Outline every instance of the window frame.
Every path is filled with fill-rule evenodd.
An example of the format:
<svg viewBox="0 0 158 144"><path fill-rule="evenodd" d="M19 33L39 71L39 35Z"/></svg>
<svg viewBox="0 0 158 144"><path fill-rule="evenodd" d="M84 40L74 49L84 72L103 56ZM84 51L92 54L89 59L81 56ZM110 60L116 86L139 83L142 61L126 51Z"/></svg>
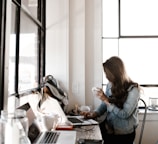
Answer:
<svg viewBox="0 0 158 144"><path fill-rule="evenodd" d="M1 8L0 13L0 23L1 21L0 28L1 32L0 37L0 47L1 45L0 54L0 87L1 85L0 92L0 110L2 110L7 107L8 99L10 97L14 97L20 99L20 98L36 91L38 91L41 89L43 81L43 77L45 76L45 49L46 21L46 1L44 0L37 0L38 2L37 18L31 15L31 13L22 5L21 4L21 0L13 0L7 3L7 1L5 0L1 0L0 4ZM38 56L37 65L37 78L38 86L28 89L21 91L18 90L19 69L19 45L20 25L20 12L23 11L32 22L37 26L38 30L38 47L37 58ZM9 65L4 62L8 60L9 60L9 56L4 53L8 51L8 47L4 44L9 41L7 40L9 36L7 30L9 28L5 28L7 27L6 20L7 19L9 14L8 15L7 13L9 8L9 12L10 14L10 7L12 4L15 5L16 9L16 15L15 19L16 33L15 31L16 37L16 42L15 63L15 69L14 69L10 71L15 71L14 92L9 94L8 89L8 77L7 73L5 76L6 67Z"/></svg>
<svg viewBox="0 0 158 144"><path fill-rule="evenodd" d="M5 71L5 51L6 53L5 48L5 38L6 32L5 34L6 26L6 0L1 0L0 3L0 33L1 31L0 36L0 110L2 110L4 106L4 87L5 81L4 83Z"/></svg>
<svg viewBox="0 0 158 144"><path fill-rule="evenodd" d="M118 40L118 44L119 43L119 39L134 38L132 39L139 38L158 38L158 35L152 35L140 36L142 35L138 36L139 35L135 36L137 35L129 36L125 35L121 35L121 0L118 0L118 38L117 36L115 37L107 37L102 35L102 47L102 51L104 51L103 46L103 41L106 39L116 39ZM141 86L146 87L158 87L158 84L141 84ZM102 20L104 15L103 12L103 8L104 10L103 5L103 1L105 0L102 0ZM103 34L104 25L103 24L103 19L102 21L102 34ZM106 86L106 83L103 82L102 85L105 86ZM118 57L119 55L119 45L118 46ZM104 78L104 74L103 72L103 76Z"/></svg>
<svg viewBox="0 0 158 144"><path fill-rule="evenodd" d="M12 0L12 2L17 8L16 14L17 18L15 22L16 30L16 51L15 73L15 93L11 94L11 96L16 96L17 98L21 98L19 97L24 96L32 92L33 91L39 90L41 88L41 84L43 81L43 77L45 74L45 35L46 31L45 26L45 17L46 11L45 13L46 5L45 0L38 0L38 6L37 19L33 16L31 14L21 3L21 0ZM19 91L18 89L19 71L19 47L20 29L20 14L22 10L32 22L34 22L38 28L38 55L37 53L38 59L37 73L38 79L38 87L33 88L28 90L28 89L23 91Z"/></svg>

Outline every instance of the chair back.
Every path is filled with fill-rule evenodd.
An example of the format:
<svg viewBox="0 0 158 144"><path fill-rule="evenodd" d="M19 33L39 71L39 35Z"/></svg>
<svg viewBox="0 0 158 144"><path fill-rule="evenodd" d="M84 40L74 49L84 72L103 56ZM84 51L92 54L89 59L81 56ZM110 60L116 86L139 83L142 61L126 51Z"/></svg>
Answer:
<svg viewBox="0 0 158 144"><path fill-rule="evenodd" d="M144 131L145 124L146 120L147 110L147 106L144 100L140 98L139 100L144 104L144 113L141 127L140 132L139 138L138 141L139 139L138 144L140 144L142 143L142 139Z"/></svg>

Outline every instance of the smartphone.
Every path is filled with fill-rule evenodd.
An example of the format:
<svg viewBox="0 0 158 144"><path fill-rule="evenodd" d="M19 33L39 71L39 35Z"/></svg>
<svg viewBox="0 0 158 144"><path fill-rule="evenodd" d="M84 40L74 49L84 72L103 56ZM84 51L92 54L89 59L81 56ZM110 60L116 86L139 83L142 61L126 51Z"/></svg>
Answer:
<svg viewBox="0 0 158 144"><path fill-rule="evenodd" d="M104 141L103 140L91 139L79 139L78 142L78 144L103 144Z"/></svg>

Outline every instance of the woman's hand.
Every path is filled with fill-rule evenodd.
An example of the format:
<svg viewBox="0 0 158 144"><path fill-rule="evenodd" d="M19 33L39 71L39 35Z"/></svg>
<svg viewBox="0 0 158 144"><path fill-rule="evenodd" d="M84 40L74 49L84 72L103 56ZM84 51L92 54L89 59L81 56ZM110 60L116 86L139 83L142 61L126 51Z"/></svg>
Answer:
<svg viewBox="0 0 158 144"><path fill-rule="evenodd" d="M101 100L107 104L109 104L108 98L107 97L104 93L102 89L99 89L96 94L97 97Z"/></svg>
<svg viewBox="0 0 158 144"><path fill-rule="evenodd" d="M84 116L84 118L89 119L93 119L97 117L99 115L95 112L81 112L80 114Z"/></svg>

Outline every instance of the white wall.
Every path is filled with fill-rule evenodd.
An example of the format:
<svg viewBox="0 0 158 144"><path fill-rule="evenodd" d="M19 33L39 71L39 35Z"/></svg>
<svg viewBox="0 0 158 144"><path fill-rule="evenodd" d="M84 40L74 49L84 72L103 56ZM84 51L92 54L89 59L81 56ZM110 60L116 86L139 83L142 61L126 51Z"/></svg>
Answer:
<svg viewBox="0 0 158 144"><path fill-rule="evenodd" d="M53 75L57 79L58 79L62 87L65 89L69 96L70 103L69 108L73 107L76 103L80 105L91 105L96 107L100 102L100 101L93 97L91 90L92 86L97 86L101 87L102 81L102 60L101 37L101 0L47 0L46 10L46 25L47 29L46 34L46 75L49 74Z"/></svg>

